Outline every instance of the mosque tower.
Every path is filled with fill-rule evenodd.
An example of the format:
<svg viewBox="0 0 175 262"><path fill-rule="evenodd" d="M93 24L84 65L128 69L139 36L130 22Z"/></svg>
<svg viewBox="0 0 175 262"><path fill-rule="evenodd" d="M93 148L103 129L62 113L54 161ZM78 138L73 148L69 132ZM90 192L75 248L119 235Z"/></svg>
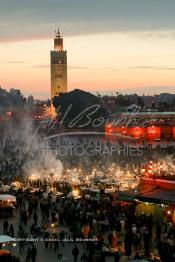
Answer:
<svg viewBox="0 0 175 262"><path fill-rule="evenodd" d="M67 92L67 50L66 52L63 48L63 38L60 33L58 28L58 30L55 35L54 42L54 51L52 51L50 52L51 64L51 100L60 93L64 93ZM51 116L54 117L55 115L55 110L53 105L51 102Z"/></svg>

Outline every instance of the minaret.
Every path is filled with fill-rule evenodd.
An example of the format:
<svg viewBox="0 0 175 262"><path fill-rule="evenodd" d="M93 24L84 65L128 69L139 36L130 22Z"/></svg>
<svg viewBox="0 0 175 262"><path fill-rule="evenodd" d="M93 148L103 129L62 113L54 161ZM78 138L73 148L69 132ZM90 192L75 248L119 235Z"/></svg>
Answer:
<svg viewBox="0 0 175 262"><path fill-rule="evenodd" d="M58 28L58 30L56 33L54 40L54 51L52 51L50 52L51 62L51 99L52 99L60 93L68 92L67 91L67 51L64 51L63 48L63 39ZM55 115L55 111L53 106L51 103L51 116L54 117Z"/></svg>

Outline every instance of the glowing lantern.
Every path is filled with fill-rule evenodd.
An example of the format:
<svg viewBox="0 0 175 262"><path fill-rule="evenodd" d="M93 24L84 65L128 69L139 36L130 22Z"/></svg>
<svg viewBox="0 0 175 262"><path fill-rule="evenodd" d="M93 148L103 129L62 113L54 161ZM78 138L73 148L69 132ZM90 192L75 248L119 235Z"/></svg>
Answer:
<svg viewBox="0 0 175 262"><path fill-rule="evenodd" d="M171 211L169 209L167 212L168 215L171 215Z"/></svg>

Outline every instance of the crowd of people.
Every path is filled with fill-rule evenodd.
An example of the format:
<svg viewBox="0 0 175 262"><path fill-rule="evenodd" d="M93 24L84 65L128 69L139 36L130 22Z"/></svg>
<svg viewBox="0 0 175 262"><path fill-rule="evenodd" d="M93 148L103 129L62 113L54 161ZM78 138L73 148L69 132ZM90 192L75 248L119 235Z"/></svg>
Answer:
<svg viewBox="0 0 175 262"><path fill-rule="evenodd" d="M173 262L175 257L175 228L171 221L167 220L164 224L156 223L152 215L141 214L136 217L135 210L135 205L127 203L123 204L119 202L114 205L112 197L104 195L100 195L100 199L96 199L83 196L79 199L67 198L53 198L51 193L45 199L41 191L34 194L20 190L17 193L17 216L15 224L10 224L6 218L3 223L3 233L12 237L17 237L20 241L18 242L19 248L19 254L26 252L26 262L36 262L38 252L37 247L34 243L34 239L43 238L43 248L50 249L57 253L59 259L64 255L62 247L74 242L75 244L72 250L72 258L75 261L88 261L86 262L96 261L94 257L98 257L101 261L105 261L105 256L113 256L117 262L122 258L131 259L131 258L150 259L149 261L154 261ZM83 250L81 257L79 248ZM31 242L31 246L27 246ZM30 240L29 242L24 239Z"/></svg>

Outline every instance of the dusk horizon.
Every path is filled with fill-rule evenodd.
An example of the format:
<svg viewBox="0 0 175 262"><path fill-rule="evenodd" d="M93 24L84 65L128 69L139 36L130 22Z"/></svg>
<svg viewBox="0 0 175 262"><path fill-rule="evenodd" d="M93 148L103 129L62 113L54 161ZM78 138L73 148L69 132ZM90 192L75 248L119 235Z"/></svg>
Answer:
<svg viewBox="0 0 175 262"><path fill-rule="evenodd" d="M80 89L91 92L101 92L109 95L113 92L146 94L150 95L162 93L174 93L175 87L174 77L175 65L175 50L174 45L175 37L175 19L172 11L175 5L171 0L165 2L161 0L151 0L141 3L137 0L130 1L126 0L121 2L111 0L109 4L105 1L88 2L76 0L73 5L70 1L33 1L20 3L19 0L0 2L0 27L1 31L0 38L0 70L1 78L0 84L3 88L8 90L12 88L20 89L24 95L28 95L32 94L35 98L45 99L50 97L50 52L53 48L54 31L59 27L64 40L64 49L67 50L68 62L68 91L75 89ZM4 15L7 11L11 17L11 21ZM42 17L38 16L39 11L43 13Z"/></svg>

